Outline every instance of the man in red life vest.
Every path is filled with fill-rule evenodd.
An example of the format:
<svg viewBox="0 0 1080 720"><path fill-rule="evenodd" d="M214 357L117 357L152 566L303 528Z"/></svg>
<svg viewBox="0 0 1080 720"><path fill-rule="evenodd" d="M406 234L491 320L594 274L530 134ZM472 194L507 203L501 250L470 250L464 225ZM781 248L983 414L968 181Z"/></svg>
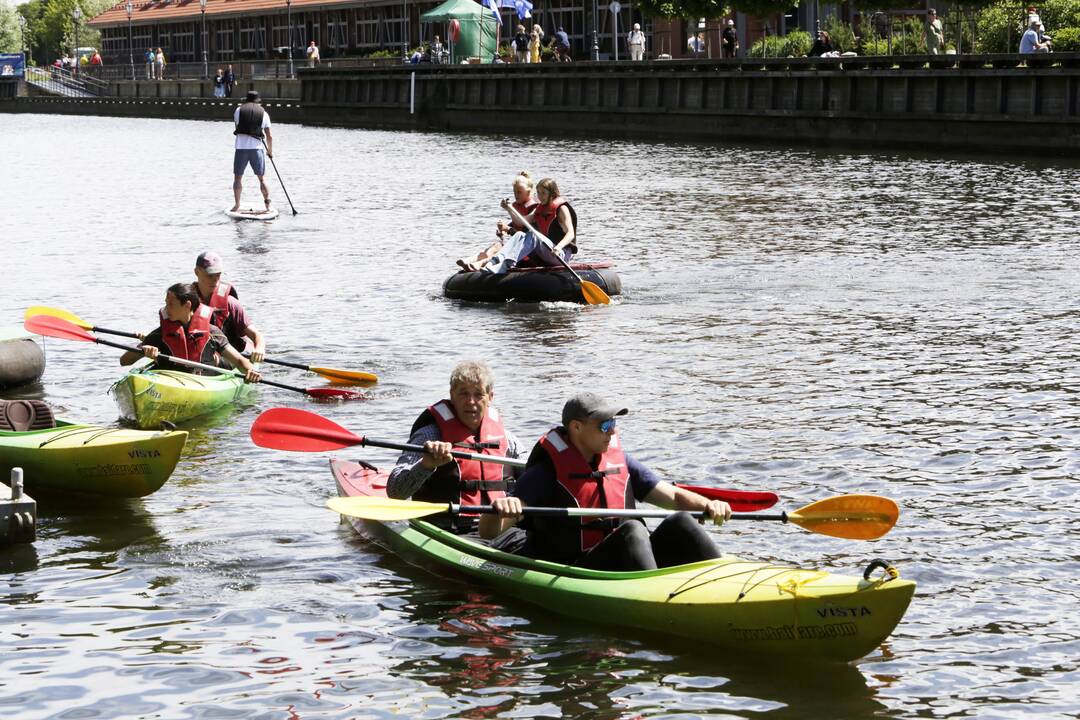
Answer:
<svg viewBox="0 0 1080 720"><path fill-rule="evenodd" d="M143 352L128 351L121 356L120 365L131 365L143 356L155 361L158 368L183 371L194 374L206 374L210 371L172 363L161 358L158 354L165 354L210 365L218 365L222 359L230 366L244 371L246 382L257 382L262 378L251 363L230 346L224 334L211 323L212 309L200 302L195 285L186 283L176 283L167 290L165 306L159 313L159 327L147 334L141 347Z"/></svg>
<svg viewBox="0 0 1080 720"><path fill-rule="evenodd" d="M250 323L244 307L238 299L238 294L232 285L221 280L223 269L223 261L215 251L207 250L200 254L197 258L194 270L197 280L196 285L201 303L208 305L213 309L212 324L221 329L233 347L239 352L244 352L249 339L252 347L250 358L253 363L261 363L265 356L265 340L261 332Z"/></svg>
<svg viewBox="0 0 1080 720"><path fill-rule="evenodd" d="M524 450L517 438L504 427L500 413L492 405L494 392L492 371L485 364L478 362L462 362L451 373L449 399L441 400L424 410L413 424L409 443L424 446L424 453L404 452L387 480L387 496L399 499L411 498L421 501L485 505L507 494L510 469L498 464L456 459L451 456L451 450L518 458ZM469 533L475 530L477 518L469 516L437 516L433 521L458 533Z"/></svg>
<svg viewBox="0 0 1080 720"><path fill-rule="evenodd" d="M616 418L628 412L588 391L571 398L563 408L562 425L546 433L532 450L525 471L518 480L511 496L492 501L499 515L484 516L480 523L480 537L493 537L520 519L522 507L578 507L633 508L638 500L667 508L684 511L704 511L718 526L732 516L728 503L708 499L659 479L655 474L622 450L616 430ZM520 553L531 557L600 570L651 570L720 556L708 533L685 512L666 517L652 533L638 520L542 517L527 516L519 523L528 534ZM505 545L498 538L495 545Z"/></svg>

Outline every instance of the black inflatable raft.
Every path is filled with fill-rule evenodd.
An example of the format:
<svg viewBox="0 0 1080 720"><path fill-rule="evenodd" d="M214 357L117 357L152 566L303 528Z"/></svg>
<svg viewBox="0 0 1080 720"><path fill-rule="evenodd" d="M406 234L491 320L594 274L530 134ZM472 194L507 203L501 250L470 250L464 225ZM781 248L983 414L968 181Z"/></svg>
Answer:
<svg viewBox="0 0 1080 720"><path fill-rule="evenodd" d="M447 278L443 285L444 294L447 298L474 301L501 302L511 301L524 302L545 302L558 301L584 303L579 284L569 272L561 268L546 268L516 268L505 274L497 275L484 272L459 272ZM610 296L620 295L622 282L610 263L577 264L573 262L572 266L584 280L595 283Z"/></svg>
<svg viewBox="0 0 1080 720"><path fill-rule="evenodd" d="M45 359L42 350L29 334L19 330L11 331L0 329L0 389L12 388L39 380L45 368Z"/></svg>

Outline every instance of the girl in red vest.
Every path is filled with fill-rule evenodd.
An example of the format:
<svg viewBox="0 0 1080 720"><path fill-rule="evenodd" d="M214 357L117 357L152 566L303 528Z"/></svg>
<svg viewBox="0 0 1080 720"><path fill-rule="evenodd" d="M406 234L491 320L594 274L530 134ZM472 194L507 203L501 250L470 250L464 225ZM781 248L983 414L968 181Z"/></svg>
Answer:
<svg viewBox="0 0 1080 720"><path fill-rule="evenodd" d="M501 250L507 235L524 231L524 226L512 220L510 224L500 219L497 224L497 241L476 256L458 259L455 263L467 272L479 270L497 253ZM528 170L524 170L514 179L513 190L515 199L512 205L523 217L531 214L537 206L538 202L533 193L533 180Z"/></svg>
<svg viewBox="0 0 1080 720"><path fill-rule="evenodd" d="M556 255L568 262L578 250L576 243L577 231L577 212L562 195L555 180L551 178L544 178L536 186L539 203L530 215L523 215L507 199L500 204L510 215L513 221L526 228L526 232L516 234L505 242L501 250L484 265L483 270L496 274L504 273L516 266L526 262L532 266L562 266ZM536 233L527 230L531 226Z"/></svg>

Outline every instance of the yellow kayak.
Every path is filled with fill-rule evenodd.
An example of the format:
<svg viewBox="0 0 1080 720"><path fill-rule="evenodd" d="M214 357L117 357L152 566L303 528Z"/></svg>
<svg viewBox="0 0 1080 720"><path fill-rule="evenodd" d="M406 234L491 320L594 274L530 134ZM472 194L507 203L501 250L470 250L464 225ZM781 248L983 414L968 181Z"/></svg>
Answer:
<svg viewBox="0 0 1080 720"><path fill-rule="evenodd" d="M116 382L110 390L119 407L123 418L136 424L139 428L152 429L161 427L163 422L176 423L191 419L238 402L249 394L251 386L245 383L241 376L232 374L198 375L180 371L154 369L151 365L140 362Z"/></svg>

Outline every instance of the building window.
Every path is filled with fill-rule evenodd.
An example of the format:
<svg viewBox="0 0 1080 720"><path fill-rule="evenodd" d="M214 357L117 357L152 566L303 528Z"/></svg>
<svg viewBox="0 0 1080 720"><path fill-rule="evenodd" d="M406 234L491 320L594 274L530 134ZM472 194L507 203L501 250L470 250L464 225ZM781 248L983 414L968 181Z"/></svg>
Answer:
<svg viewBox="0 0 1080 720"><path fill-rule="evenodd" d="M348 46L348 38L346 14L344 11L338 13L332 13L327 23L327 39L326 46L330 49L345 51Z"/></svg>

